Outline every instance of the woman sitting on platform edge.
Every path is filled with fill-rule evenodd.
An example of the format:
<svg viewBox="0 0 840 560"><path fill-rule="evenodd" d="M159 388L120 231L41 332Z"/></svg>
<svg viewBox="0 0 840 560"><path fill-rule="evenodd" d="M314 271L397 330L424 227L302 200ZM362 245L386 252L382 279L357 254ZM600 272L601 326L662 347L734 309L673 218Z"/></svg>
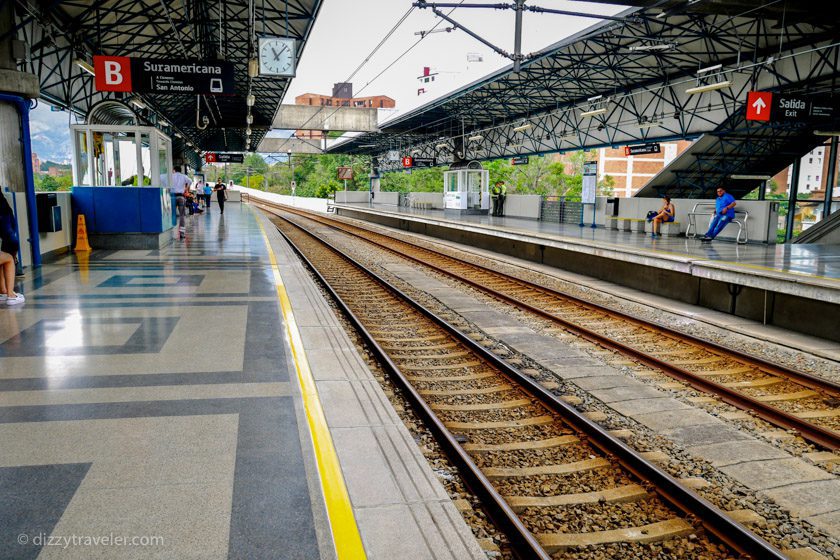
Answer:
<svg viewBox="0 0 840 560"><path fill-rule="evenodd" d="M16 256L19 249L16 222L13 211L4 195L0 192L0 303L5 303L10 306L24 303L25 299L24 295L14 292Z"/></svg>
<svg viewBox="0 0 840 560"><path fill-rule="evenodd" d="M657 237L661 237L661 223L666 222L673 222L675 218L675 208L669 196L664 196L664 202L663 206L653 218L652 235L653 238Z"/></svg>

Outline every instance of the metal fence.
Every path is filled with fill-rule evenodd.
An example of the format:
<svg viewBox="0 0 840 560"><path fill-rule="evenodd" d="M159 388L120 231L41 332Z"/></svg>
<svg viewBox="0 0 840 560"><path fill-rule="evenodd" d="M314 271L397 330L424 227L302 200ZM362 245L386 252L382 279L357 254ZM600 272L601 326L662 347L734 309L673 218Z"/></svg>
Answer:
<svg viewBox="0 0 840 560"><path fill-rule="evenodd" d="M566 201L564 197L556 196L543 196L541 205L540 220L543 221L557 223L580 223L582 203L574 201Z"/></svg>

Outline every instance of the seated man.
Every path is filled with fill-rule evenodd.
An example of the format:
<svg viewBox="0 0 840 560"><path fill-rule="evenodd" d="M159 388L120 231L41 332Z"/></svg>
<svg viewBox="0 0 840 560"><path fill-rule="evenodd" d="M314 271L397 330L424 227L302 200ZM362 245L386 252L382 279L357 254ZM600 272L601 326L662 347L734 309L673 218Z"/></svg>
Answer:
<svg viewBox="0 0 840 560"><path fill-rule="evenodd" d="M702 242L710 242L734 219L736 202L733 196L727 193L723 187L718 187L715 212L709 228L705 235L701 239Z"/></svg>

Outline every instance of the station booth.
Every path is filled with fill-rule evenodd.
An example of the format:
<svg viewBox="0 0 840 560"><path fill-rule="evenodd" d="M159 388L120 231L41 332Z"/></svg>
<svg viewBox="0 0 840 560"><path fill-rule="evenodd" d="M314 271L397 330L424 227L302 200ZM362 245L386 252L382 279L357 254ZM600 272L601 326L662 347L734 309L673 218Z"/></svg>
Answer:
<svg viewBox="0 0 840 560"><path fill-rule="evenodd" d="M175 223L174 206L169 188L172 166L172 142L170 137L154 127L122 124L84 124L71 126L73 154L73 177L72 200L74 215L84 214L91 244L98 249L158 249L171 241L170 231Z"/></svg>
<svg viewBox="0 0 840 560"><path fill-rule="evenodd" d="M479 214L488 214L490 207L489 178L489 171L481 168L479 162L470 162L466 167L448 170L444 172L444 213L452 215Z"/></svg>

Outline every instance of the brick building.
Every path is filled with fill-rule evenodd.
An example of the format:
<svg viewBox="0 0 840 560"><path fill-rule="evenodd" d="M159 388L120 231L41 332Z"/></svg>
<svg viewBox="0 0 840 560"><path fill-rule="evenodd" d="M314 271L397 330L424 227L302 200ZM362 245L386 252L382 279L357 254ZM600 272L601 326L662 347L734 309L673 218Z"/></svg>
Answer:
<svg viewBox="0 0 840 560"><path fill-rule="evenodd" d="M661 152L657 154L649 154L630 156L624 156L624 147L614 148L598 148L598 181L602 180L608 175L612 177L615 182L614 187L614 195L618 197L631 197L658 173L668 165L681 153L691 145L691 141L661 142Z"/></svg>
<svg viewBox="0 0 840 560"><path fill-rule="evenodd" d="M32 156L31 154L33 173L38 175L41 171L40 166L41 168L41 163L37 153L33 152L32 151Z"/></svg>
<svg viewBox="0 0 840 560"><path fill-rule="evenodd" d="M395 100L387 96L380 95L361 97L352 97L352 83L335 83L332 95L324 95L312 93L306 93L295 97L295 105L301 105L331 107L349 107L386 109L395 108ZM305 139L324 139L324 131L296 130L295 137Z"/></svg>

